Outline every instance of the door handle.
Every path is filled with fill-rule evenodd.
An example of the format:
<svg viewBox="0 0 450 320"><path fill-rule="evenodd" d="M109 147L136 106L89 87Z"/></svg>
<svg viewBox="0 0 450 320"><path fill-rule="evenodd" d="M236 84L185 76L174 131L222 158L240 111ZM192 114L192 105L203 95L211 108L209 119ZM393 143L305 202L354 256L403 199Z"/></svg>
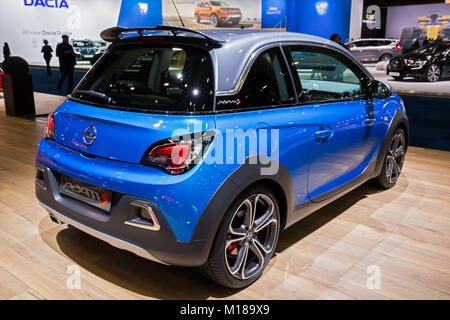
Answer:
<svg viewBox="0 0 450 320"><path fill-rule="evenodd" d="M327 129L325 130L323 130L315 132L315 136L317 141L323 142L331 138L334 132L333 130Z"/></svg>

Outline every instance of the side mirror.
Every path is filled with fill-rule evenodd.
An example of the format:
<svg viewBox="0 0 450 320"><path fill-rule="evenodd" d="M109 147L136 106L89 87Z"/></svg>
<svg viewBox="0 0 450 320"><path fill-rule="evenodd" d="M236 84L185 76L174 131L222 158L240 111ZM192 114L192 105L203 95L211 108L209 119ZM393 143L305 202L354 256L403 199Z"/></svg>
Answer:
<svg viewBox="0 0 450 320"><path fill-rule="evenodd" d="M372 98L379 99L385 99L391 97L392 93L392 88L390 85L379 80L372 80L369 85L369 90Z"/></svg>

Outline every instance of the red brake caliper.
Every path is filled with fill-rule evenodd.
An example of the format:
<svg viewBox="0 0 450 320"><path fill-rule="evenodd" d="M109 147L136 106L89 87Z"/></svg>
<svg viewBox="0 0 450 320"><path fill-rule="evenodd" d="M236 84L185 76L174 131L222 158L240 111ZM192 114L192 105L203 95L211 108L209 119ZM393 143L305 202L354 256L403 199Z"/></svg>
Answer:
<svg viewBox="0 0 450 320"><path fill-rule="evenodd" d="M237 247L237 243L235 242L233 243L231 243L227 248L228 255L229 254L233 254L233 252L236 248ZM232 239L232 237L233 236L229 235L227 237L228 240Z"/></svg>

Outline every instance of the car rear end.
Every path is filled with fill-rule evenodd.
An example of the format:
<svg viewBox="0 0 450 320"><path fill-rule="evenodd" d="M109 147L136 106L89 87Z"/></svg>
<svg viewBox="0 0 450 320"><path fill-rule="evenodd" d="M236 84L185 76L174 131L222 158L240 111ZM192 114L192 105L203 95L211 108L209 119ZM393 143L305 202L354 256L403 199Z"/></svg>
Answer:
<svg viewBox="0 0 450 320"><path fill-rule="evenodd" d="M388 55L392 57L396 57L402 55L403 53L403 48L399 40L386 40L385 43L387 44L382 47L381 46L380 58L384 55Z"/></svg>
<svg viewBox="0 0 450 320"><path fill-rule="evenodd" d="M44 138L39 145L35 177L37 198L55 222L66 222L113 245L152 260L172 265L195 266L203 263L209 252L204 240L196 230L197 224L210 199L225 179L215 167L204 161L214 137L215 120L211 112L214 104L214 70L210 53L198 39L187 39L174 43L173 37L147 38L143 37L124 40L112 45L108 51L87 75L66 102L48 117Z"/></svg>

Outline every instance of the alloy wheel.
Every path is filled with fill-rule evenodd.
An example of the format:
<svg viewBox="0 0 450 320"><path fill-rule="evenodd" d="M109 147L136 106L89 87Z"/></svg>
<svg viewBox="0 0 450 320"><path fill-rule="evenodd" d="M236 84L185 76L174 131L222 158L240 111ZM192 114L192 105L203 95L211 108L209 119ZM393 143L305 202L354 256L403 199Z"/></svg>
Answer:
<svg viewBox="0 0 450 320"><path fill-rule="evenodd" d="M439 66L435 65L431 65L427 72L427 80L431 82L435 82L435 81L439 80L441 71L440 70Z"/></svg>
<svg viewBox="0 0 450 320"><path fill-rule="evenodd" d="M279 222L274 214L275 206L273 201L267 196L263 194L257 194L248 198L241 203L230 222L225 247L225 260L228 270L232 276L238 279L243 280L249 279L258 275L265 266L272 255L277 239Z"/></svg>
<svg viewBox="0 0 450 320"><path fill-rule="evenodd" d="M386 159L386 175L388 179L389 183L394 184L398 179L400 175L403 166L405 155L406 142L405 137L402 131L396 133L392 139L388 152Z"/></svg>

